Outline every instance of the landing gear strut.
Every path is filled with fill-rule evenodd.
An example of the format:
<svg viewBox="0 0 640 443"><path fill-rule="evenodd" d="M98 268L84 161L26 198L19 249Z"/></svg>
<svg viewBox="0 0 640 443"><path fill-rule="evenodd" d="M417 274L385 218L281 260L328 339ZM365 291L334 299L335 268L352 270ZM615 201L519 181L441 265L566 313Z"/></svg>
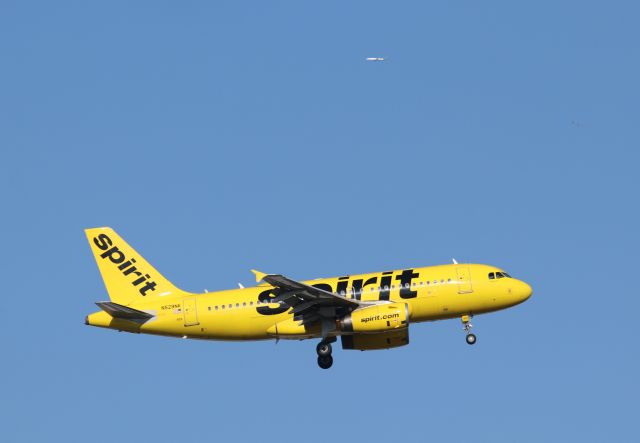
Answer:
<svg viewBox="0 0 640 443"><path fill-rule="evenodd" d="M467 335L466 336L466 340L467 344L472 345L476 343L476 336L472 333L471 332L471 328L474 326L470 323L470 319L473 317L470 315L465 315L461 317L461 320L464 326L464 329Z"/></svg>
<svg viewBox="0 0 640 443"><path fill-rule="evenodd" d="M317 361L320 368L324 369L328 369L333 365L332 348L331 343L336 341L335 337L330 338L325 338L317 345L316 350L318 357Z"/></svg>

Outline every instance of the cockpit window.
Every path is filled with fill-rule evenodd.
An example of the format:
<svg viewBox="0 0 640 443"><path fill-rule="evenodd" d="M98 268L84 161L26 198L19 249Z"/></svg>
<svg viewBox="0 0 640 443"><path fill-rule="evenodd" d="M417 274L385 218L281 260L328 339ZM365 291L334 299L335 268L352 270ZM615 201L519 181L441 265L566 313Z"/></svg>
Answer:
<svg viewBox="0 0 640 443"><path fill-rule="evenodd" d="M492 272L488 274L488 278L491 280L495 279L508 278L512 278L508 273L504 272Z"/></svg>

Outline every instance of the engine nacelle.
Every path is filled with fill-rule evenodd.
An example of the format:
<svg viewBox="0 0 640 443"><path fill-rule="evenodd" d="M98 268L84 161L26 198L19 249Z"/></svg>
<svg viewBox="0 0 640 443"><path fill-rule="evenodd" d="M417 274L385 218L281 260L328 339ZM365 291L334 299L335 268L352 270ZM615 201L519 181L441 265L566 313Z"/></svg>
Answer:
<svg viewBox="0 0 640 443"><path fill-rule="evenodd" d="M372 334L363 334L343 335L341 336L342 348L346 350L362 350L360 351L387 349L407 345L409 342L408 328L404 328L387 332Z"/></svg>
<svg viewBox="0 0 640 443"><path fill-rule="evenodd" d="M343 318L339 320L339 327L342 332L349 333L378 333L387 331L391 331L408 327L409 319L409 309L407 304L403 303L390 303L388 304L379 304L362 308L355 310Z"/></svg>

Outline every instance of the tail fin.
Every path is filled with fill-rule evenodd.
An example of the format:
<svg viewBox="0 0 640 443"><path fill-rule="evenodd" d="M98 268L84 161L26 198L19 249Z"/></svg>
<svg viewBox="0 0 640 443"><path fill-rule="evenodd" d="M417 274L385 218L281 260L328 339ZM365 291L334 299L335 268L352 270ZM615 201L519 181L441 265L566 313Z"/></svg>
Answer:
<svg viewBox="0 0 640 443"><path fill-rule="evenodd" d="M111 301L120 304L128 304L146 298L158 296L184 293L164 277L130 246L113 230L107 227L86 229L85 232Z"/></svg>

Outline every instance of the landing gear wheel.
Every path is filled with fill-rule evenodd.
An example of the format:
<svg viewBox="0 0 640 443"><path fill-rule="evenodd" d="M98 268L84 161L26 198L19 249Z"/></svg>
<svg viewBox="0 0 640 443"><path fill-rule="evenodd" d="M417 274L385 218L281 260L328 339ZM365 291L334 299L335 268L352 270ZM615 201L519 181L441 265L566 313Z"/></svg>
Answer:
<svg viewBox="0 0 640 443"><path fill-rule="evenodd" d="M319 357L322 357L331 356L332 352L332 347L330 343L322 341L317 345L316 350Z"/></svg>
<svg viewBox="0 0 640 443"><path fill-rule="evenodd" d="M317 361L320 368L324 369L328 369L332 366L333 362L333 359L331 355L326 355L328 356L319 356Z"/></svg>
<svg viewBox="0 0 640 443"><path fill-rule="evenodd" d="M476 343L476 337L474 334L470 333L466 336L466 342L470 345L472 345Z"/></svg>
<svg viewBox="0 0 640 443"><path fill-rule="evenodd" d="M472 345L476 343L476 337L472 332L471 334L471 329L473 326L470 322L472 315L468 314L470 315L463 315L461 318L464 327L463 328L467 335L466 336L466 340L467 344Z"/></svg>

